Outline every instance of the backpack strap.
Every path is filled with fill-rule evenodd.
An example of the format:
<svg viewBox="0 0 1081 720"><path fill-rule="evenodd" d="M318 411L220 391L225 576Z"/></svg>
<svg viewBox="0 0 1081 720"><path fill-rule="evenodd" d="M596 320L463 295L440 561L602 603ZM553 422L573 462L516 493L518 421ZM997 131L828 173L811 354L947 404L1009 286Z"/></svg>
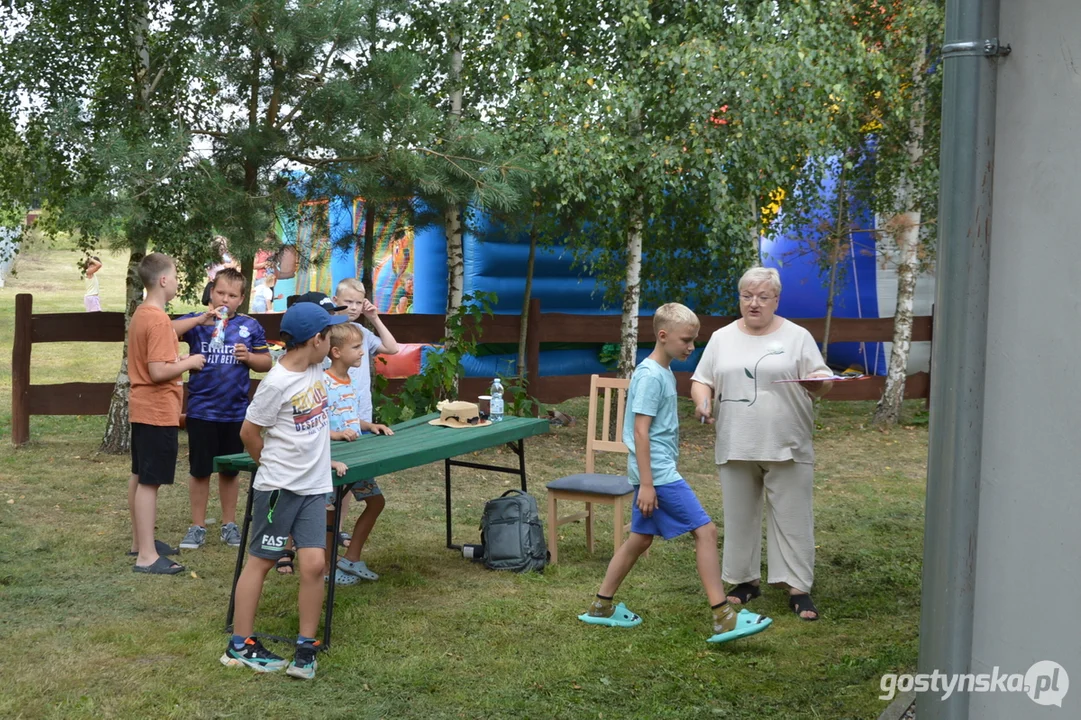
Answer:
<svg viewBox="0 0 1081 720"><path fill-rule="evenodd" d="M520 495L526 495L528 494L516 488L512 488L502 493L500 497L505 497L513 493Z"/></svg>

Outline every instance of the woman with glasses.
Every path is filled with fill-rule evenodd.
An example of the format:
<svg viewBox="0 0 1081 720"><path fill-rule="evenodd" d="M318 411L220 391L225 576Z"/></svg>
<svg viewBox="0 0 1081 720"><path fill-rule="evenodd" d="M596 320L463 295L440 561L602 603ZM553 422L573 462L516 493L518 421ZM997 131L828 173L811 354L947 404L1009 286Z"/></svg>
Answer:
<svg viewBox="0 0 1081 720"><path fill-rule="evenodd" d="M766 506L768 581L771 586L787 590L790 608L803 620L816 620L819 614L810 596L814 565L813 508L813 398L830 390L830 381L775 384L775 381L833 376L809 331L775 314L781 290L779 274L774 268L755 267L747 271L738 282L741 318L712 334L693 376L691 394L700 421L716 425L715 457L723 495L724 529L722 579L731 585L726 597L734 605L745 604L760 595L762 506Z"/></svg>

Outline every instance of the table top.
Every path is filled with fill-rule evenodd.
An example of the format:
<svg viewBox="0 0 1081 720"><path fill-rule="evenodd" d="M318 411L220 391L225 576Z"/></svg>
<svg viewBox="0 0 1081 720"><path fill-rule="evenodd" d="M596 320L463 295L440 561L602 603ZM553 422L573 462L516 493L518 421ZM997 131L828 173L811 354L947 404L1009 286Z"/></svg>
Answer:
<svg viewBox="0 0 1081 720"><path fill-rule="evenodd" d="M334 486L349 484L508 443L549 432L549 420L529 417L505 416L503 420L483 427L455 428L429 425L428 421L440 417L437 412L391 426L395 434L391 436L369 434L350 442L331 442L331 455L333 460L345 463L350 468L343 477L333 476ZM253 472L258 468L247 453L215 457L215 469L239 472Z"/></svg>

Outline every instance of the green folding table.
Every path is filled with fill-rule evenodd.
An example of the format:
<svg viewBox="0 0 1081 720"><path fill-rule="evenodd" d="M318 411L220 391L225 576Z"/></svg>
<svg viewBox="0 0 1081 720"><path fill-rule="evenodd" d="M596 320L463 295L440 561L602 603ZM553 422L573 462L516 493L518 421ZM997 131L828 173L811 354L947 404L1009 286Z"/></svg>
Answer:
<svg viewBox="0 0 1081 720"><path fill-rule="evenodd" d="M335 442L331 444L331 459L347 464L349 470L342 478L332 474L335 491L335 525L332 537L338 538L341 504L345 493L353 483L444 460L446 527L446 546L450 549L461 549L453 543L451 505L451 467L464 467L519 475L522 491L527 491L524 446L525 438L548 432L549 422L543 419L510 416L484 427L454 428L430 425L428 421L439 417L438 412L392 426L393 436L365 435L352 442ZM248 535L252 518L253 494L249 489L226 622L227 630L231 631L235 606L235 592L248 542ZM458 456L498 446L508 444L518 458L518 468L455 460ZM253 484L257 466L247 453L215 457L215 471L249 472ZM335 590L334 573L337 562L337 542L332 542L331 567L323 645L329 648Z"/></svg>

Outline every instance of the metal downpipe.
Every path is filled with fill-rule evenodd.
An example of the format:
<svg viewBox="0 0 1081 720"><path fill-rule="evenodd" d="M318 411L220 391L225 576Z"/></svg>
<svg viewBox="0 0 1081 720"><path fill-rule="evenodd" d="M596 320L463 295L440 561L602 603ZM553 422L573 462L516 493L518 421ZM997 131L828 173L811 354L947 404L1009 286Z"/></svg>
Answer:
<svg viewBox="0 0 1081 720"><path fill-rule="evenodd" d="M939 231L931 386L931 405L918 672L970 673L972 644L983 419L995 123L996 66L999 0L946 0L939 209ZM955 693L946 700L931 692L917 698L918 720L969 720L969 693Z"/></svg>

